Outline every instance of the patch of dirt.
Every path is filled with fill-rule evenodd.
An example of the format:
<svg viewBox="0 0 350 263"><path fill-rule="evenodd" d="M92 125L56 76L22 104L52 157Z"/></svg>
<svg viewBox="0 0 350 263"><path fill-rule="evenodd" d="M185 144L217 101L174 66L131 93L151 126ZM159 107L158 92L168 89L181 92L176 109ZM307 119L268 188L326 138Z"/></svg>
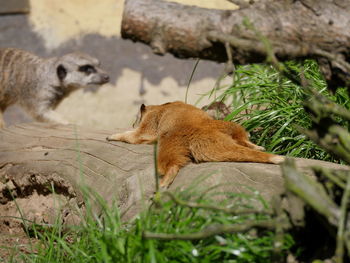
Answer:
<svg viewBox="0 0 350 263"><path fill-rule="evenodd" d="M31 253L35 252L35 247L39 240L27 236L27 230L32 230L34 224L49 226L58 223L65 225L76 225L80 223L80 214L82 211L83 203L78 201L77 195L69 184L57 175L42 176L28 172L22 173L12 165L8 165L0 169L0 262L6 262L19 251L24 252Z"/></svg>
<svg viewBox="0 0 350 263"><path fill-rule="evenodd" d="M0 222L0 262L8 262L12 259L18 257L19 252L31 254L36 252L36 248L39 242L37 239L28 237L23 228L21 222L13 220L1 219Z"/></svg>

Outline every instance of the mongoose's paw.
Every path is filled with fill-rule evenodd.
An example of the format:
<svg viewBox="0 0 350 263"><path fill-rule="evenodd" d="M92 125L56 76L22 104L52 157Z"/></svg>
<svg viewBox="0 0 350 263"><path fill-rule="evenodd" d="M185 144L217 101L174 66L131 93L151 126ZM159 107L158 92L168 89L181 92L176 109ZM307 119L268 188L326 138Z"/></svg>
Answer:
<svg viewBox="0 0 350 263"><path fill-rule="evenodd" d="M286 157L285 156L275 155L271 157L270 160L273 164L279 164L285 161Z"/></svg>
<svg viewBox="0 0 350 263"><path fill-rule="evenodd" d="M50 123L57 124L65 125L69 125L72 124L68 121L63 119L58 120L60 121L53 121Z"/></svg>
<svg viewBox="0 0 350 263"><path fill-rule="evenodd" d="M172 183L174 179L174 177L164 176L160 179L160 180L159 184L160 188L164 190L168 188Z"/></svg>
<svg viewBox="0 0 350 263"><path fill-rule="evenodd" d="M179 166L175 165L171 167L170 167L167 171L165 175L161 178L160 183L160 187L163 188L168 188L172 183L177 175L179 170Z"/></svg>
<svg viewBox="0 0 350 263"><path fill-rule="evenodd" d="M125 133L115 133L117 134L113 134L107 137L106 140L109 141L124 141Z"/></svg>
<svg viewBox="0 0 350 263"><path fill-rule="evenodd" d="M107 141L118 141L118 137L119 138L117 135L119 134L115 134L111 135L107 137L106 138Z"/></svg>
<svg viewBox="0 0 350 263"><path fill-rule="evenodd" d="M265 148L261 146L255 145L257 144L252 143L249 141L245 141L243 145L247 147L251 148L258 151L265 151Z"/></svg>
<svg viewBox="0 0 350 263"><path fill-rule="evenodd" d="M161 189L166 189L170 186L171 182L170 182L163 177L162 177L160 181L159 185Z"/></svg>
<svg viewBox="0 0 350 263"><path fill-rule="evenodd" d="M262 146L258 146L256 145L254 149L260 151L264 151L267 150L263 147Z"/></svg>

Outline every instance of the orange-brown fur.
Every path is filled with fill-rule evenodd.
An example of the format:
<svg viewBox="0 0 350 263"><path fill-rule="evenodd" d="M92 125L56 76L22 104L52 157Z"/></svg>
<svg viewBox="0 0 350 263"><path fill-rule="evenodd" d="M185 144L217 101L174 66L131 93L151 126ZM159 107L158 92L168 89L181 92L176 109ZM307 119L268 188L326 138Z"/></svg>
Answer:
<svg viewBox="0 0 350 263"><path fill-rule="evenodd" d="M160 105L146 106L142 105L140 111L140 121L139 125L135 130L114 134L108 137L107 140L112 140L121 141L134 144L150 144L158 141L158 171L163 177L161 180L161 187L167 187L172 183L180 168L182 167L192 159L197 162L210 161L225 161L248 162L271 163L279 163L283 161L284 157L267 153L261 151L263 147L258 146L249 141L247 133L243 127L238 124L231 122L212 119L207 113L191 105L180 102L173 102Z"/></svg>

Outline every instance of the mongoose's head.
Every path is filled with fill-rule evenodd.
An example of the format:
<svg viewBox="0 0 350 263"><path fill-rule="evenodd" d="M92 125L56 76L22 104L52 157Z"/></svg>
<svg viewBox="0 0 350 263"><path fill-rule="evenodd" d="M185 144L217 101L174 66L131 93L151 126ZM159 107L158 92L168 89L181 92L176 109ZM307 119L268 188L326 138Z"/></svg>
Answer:
<svg viewBox="0 0 350 263"><path fill-rule="evenodd" d="M56 65L57 75L61 85L67 88L79 88L87 86L98 86L109 82L109 77L107 73L103 71L100 67L100 62L95 58L83 53L77 52L73 53L69 53L57 59Z"/></svg>
<svg viewBox="0 0 350 263"><path fill-rule="evenodd" d="M165 103L161 105L151 105L145 106L143 103L140 107L140 109L136 117L136 119L132 126L134 128L136 128L141 122L146 115L151 115L155 116L153 114L157 115L161 115L165 107L172 105L184 104L184 103L177 101L175 102L171 102Z"/></svg>
<svg viewBox="0 0 350 263"><path fill-rule="evenodd" d="M142 119L146 111L146 107L143 103L140 107L140 109L138 113L137 114L136 119L132 126L134 128L136 128L138 126Z"/></svg>

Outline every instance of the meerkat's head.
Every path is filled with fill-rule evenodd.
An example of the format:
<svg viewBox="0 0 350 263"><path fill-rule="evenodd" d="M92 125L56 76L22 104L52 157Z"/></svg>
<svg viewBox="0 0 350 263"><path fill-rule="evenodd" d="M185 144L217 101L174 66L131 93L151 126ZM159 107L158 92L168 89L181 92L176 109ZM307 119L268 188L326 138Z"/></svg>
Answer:
<svg viewBox="0 0 350 263"><path fill-rule="evenodd" d="M98 86L109 82L109 77L107 73L100 68L100 62L95 58L83 53L76 52L67 54L59 58L56 63L56 68L57 76L59 80L61 85L67 88L79 88L89 86Z"/></svg>

